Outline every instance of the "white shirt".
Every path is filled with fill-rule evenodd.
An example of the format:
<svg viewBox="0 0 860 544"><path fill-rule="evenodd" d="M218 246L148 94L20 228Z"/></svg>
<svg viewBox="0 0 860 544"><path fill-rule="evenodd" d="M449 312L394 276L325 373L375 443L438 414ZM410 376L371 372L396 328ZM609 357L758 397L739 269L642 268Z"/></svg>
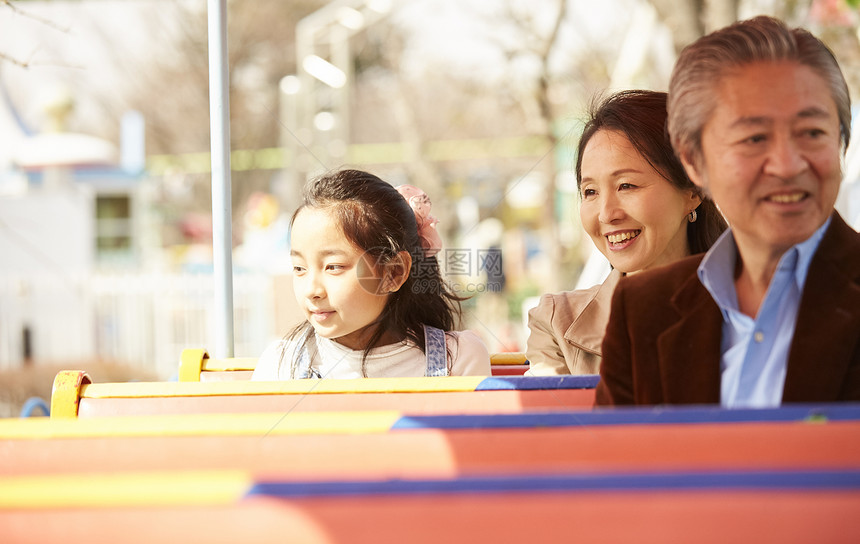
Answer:
<svg viewBox="0 0 860 544"><path fill-rule="evenodd" d="M427 367L425 354L411 340L398 343L374 348L367 356L364 364L367 377L423 377ZM314 335L308 346L312 369L323 378L338 379L361 378L363 350L352 350L333 340ZM454 331L446 334L446 342L453 362L450 375L468 375L487 376L491 375L489 354L482 340L473 331ZM258 381L290 380L291 366L300 341L280 339L269 345L258 360L252 379Z"/></svg>

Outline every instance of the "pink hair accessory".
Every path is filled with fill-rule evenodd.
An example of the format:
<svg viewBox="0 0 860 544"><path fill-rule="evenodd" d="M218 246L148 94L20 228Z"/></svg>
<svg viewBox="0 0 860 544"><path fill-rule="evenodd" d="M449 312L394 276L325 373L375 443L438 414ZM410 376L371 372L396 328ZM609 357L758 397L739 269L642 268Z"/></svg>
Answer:
<svg viewBox="0 0 860 544"><path fill-rule="evenodd" d="M421 244L425 251L425 256L430 257L435 255L441 250L442 242L440 237L436 229L436 224L440 221L430 214L431 206L431 202L429 197L425 192L418 188L410 185L400 185L395 188L404 198L412 209L415 214L418 230L418 234Z"/></svg>

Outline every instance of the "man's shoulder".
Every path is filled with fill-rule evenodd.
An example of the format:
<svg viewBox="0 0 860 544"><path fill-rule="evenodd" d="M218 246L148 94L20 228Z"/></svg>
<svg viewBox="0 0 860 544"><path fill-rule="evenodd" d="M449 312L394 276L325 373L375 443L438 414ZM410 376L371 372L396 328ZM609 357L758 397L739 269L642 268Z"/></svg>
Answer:
<svg viewBox="0 0 860 544"><path fill-rule="evenodd" d="M825 257L831 257L843 264L849 266L860 267L860 234L847 224L838 212L834 212L831 224L824 236L819 247L820 253Z"/></svg>

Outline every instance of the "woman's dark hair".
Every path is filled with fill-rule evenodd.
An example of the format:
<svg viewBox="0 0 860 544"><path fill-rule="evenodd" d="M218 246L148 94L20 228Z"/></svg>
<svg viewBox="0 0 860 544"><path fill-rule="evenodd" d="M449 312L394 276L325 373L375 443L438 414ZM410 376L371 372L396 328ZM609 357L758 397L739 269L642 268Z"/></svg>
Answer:
<svg viewBox="0 0 860 544"><path fill-rule="evenodd" d="M393 186L374 175L360 170L345 169L325 174L309 182L304 190L303 202L292 217L291 226L300 212L306 208L329 210L336 219L347 239L371 258L379 270L384 267L402 250L411 254L412 262L408 277L400 289L390 294L379 320L379 325L372 335L364 352L363 360L377 344L385 332L390 331L399 337L409 339L425 351L424 324L446 331L458 328L461 314L460 302L465 299L454 294L443 280L437 257L427 256L419 238L415 213L406 200ZM309 322L300 324L288 337L299 338L306 332L313 332ZM308 333L306 341L314 335Z"/></svg>
<svg viewBox="0 0 860 544"><path fill-rule="evenodd" d="M691 190L703 200L696 210L697 220L687 225L687 238L690 255L706 251L726 228L726 222L711 199L706 198L702 190L691 182L672 147L666 130L667 112L667 93L644 90L627 90L616 93L601 101L592 104L589 117L578 144L575 171L578 189L581 184L581 166L583 154L588 142L600 129L622 133L646 161L653 167L655 171L679 190Z"/></svg>

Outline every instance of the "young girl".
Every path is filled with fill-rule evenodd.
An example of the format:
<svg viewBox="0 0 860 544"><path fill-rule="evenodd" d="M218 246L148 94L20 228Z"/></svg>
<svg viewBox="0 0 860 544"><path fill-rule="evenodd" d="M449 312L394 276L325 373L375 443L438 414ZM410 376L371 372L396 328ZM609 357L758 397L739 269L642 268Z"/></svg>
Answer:
<svg viewBox="0 0 860 544"><path fill-rule="evenodd" d="M305 188L304 202L293 216L291 226L291 254L293 263L295 296L307 319L287 336L269 346L259 359L252 380L469 375L490 375L489 355L482 341L472 331L450 332L460 316L460 299L450 291L442 279L436 255L441 245L435 230L436 219L429 215L430 201L426 194L411 186L394 187L372 174L355 170L344 170L318 177Z"/></svg>

